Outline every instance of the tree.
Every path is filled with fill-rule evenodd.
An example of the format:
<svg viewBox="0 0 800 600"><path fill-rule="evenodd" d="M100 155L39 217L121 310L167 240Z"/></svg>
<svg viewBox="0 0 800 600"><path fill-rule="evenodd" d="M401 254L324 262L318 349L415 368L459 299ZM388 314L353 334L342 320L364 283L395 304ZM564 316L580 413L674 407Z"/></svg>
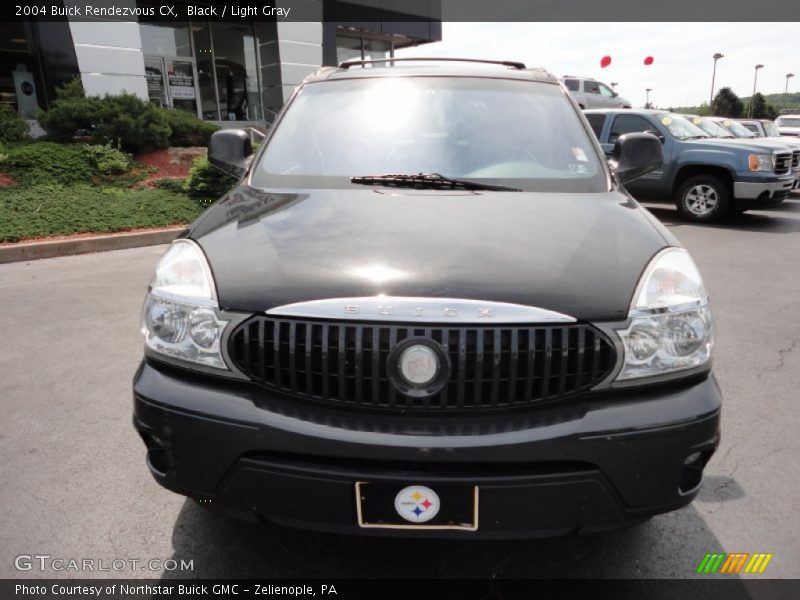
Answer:
<svg viewBox="0 0 800 600"><path fill-rule="evenodd" d="M711 105L711 111L713 115L733 118L737 118L742 116L744 109L743 103L730 87L723 87L718 92L714 98Z"/></svg>
<svg viewBox="0 0 800 600"><path fill-rule="evenodd" d="M778 110L770 103L766 99L761 93L756 93L751 100L752 108L752 118L774 120L778 115Z"/></svg>

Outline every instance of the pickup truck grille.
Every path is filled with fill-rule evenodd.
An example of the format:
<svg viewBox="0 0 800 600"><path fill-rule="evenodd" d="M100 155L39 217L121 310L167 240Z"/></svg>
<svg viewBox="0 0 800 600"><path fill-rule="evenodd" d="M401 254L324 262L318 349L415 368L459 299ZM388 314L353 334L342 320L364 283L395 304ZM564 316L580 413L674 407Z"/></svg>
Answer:
<svg viewBox="0 0 800 600"><path fill-rule="evenodd" d="M792 167L792 152L786 152L784 153L777 153L776 156L775 169L775 173L779 175L789 173Z"/></svg>
<svg viewBox="0 0 800 600"><path fill-rule="evenodd" d="M587 391L609 375L616 362L615 347L602 332L587 324L527 326L427 326L375 323L336 323L303 319L256 316L239 325L231 335L228 346L229 357L238 368L256 382L294 397L332 405L401 411L410 410L447 412L474 411L522 407L576 395ZM442 388L434 395L422 398L408 396L397 389L388 375L390 353L397 344L412 336L435 342L449 359L449 375Z"/></svg>
<svg viewBox="0 0 800 600"><path fill-rule="evenodd" d="M792 169L796 171L800 169L800 150L794 150L792 156Z"/></svg>

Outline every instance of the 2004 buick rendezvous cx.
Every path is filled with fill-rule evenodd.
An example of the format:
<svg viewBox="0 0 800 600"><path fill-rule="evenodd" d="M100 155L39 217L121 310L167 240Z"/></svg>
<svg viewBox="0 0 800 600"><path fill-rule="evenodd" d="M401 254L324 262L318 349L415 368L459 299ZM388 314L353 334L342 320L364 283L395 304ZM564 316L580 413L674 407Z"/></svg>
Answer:
<svg viewBox="0 0 800 600"><path fill-rule="evenodd" d="M210 145L211 161L241 178L236 188L203 214L160 260L144 306L145 356L134 380L134 423L146 445L148 467L161 485L231 515L317 529L371 534L502 538L600 530L633 523L688 504L698 492L704 467L719 443L720 392L711 371L713 324L706 292L692 258L668 232L627 194L621 184L660 166L661 142L646 133L622 136L608 165L579 109L552 74L516 63L416 60L380 67L358 63L323 69L299 86L253 160L244 131L217 132Z"/></svg>

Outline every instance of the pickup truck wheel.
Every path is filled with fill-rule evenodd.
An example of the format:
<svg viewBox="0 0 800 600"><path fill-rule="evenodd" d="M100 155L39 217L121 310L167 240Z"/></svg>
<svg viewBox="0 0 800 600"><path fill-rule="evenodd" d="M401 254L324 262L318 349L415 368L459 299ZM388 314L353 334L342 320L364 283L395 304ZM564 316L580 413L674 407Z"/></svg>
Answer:
<svg viewBox="0 0 800 600"><path fill-rule="evenodd" d="M684 218L697 222L710 222L719 220L727 216L731 209L731 200L729 186L720 178L709 175L697 175L686 180L678 189L675 198L678 210Z"/></svg>

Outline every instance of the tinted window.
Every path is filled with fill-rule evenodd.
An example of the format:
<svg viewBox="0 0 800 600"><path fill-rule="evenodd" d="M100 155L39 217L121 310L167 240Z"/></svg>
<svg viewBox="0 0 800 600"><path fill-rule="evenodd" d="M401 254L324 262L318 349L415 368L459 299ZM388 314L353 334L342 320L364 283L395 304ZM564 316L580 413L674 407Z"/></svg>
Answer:
<svg viewBox="0 0 800 600"><path fill-rule="evenodd" d="M609 141L614 141L620 136L627 133L651 131L656 131L656 127L643 117L636 115L622 114L615 117L609 138Z"/></svg>
<svg viewBox="0 0 800 600"><path fill-rule="evenodd" d="M760 132L756 124L750 123L742 123L742 125L751 131L756 134L759 134Z"/></svg>
<svg viewBox="0 0 800 600"><path fill-rule="evenodd" d="M598 83L594 81L584 81L584 91L587 93L596 94L600 94L600 89Z"/></svg>
<svg viewBox="0 0 800 600"><path fill-rule="evenodd" d="M606 115L598 113L590 113L585 115L596 137L599 139L604 125L606 120Z"/></svg>
<svg viewBox="0 0 800 600"><path fill-rule="evenodd" d="M779 117L775 122L776 125L780 127L800 127L800 117Z"/></svg>
<svg viewBox="0 0 800 600"><path fill-rule="evenodd" d="M568 90L573 91L579 91L579 81L575 79L566 79L565 78L564 83Z"/></svg>
<svg viewBox="0 0 800 600"><path fill-rule="evenodd" d="M606 174L593 142L560 87L536 82L462 77L367 77L355 79L309 83L300 90L270 137L255 174L254 184L258 187L350 187L352 176L433 173L506 185L527 190L556 191L599 191L606 188Z"/></svg>

